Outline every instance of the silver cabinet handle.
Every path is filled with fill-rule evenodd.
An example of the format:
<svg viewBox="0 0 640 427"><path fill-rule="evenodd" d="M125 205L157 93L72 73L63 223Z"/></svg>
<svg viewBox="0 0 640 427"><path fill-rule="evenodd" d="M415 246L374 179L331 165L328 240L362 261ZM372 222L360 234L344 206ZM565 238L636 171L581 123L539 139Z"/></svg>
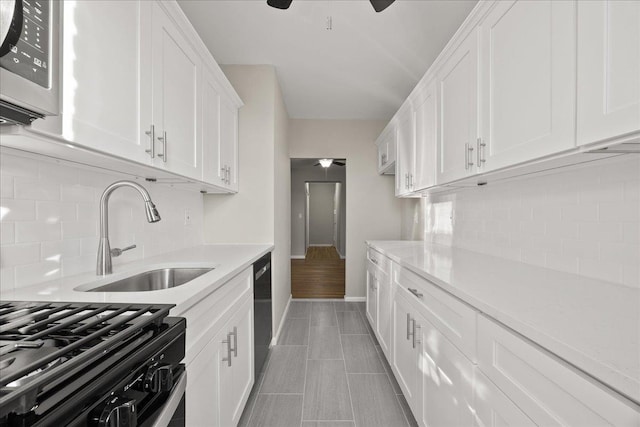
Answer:
<svg viewBox="0 0 640 427"><path fill-rule="evenodd" d="M410 188L413 188L414 186L414 178L413 174L408 175L410 176L410 185L409 183Z"/></svg>
<svg viewBox="0 0 640 427"><path fill-rule="evenodd" d="M486 161L484 158L484 152L486 145L486 143L482 142L482 138L478 138L477 141L477 161L478 167L481 167Z"/></svg>
<svg viewBox="0 0 640 427"><path fill-rule="evenodd" d="M418 292L418 290L416 289L408 288L409 292L410 292L415 296L419 298L423 298L423 294Z"/></svg>
<svg viewBox="0 0 640 427"><path fill-rule="evenodd" d="M387 161L387 156L386 154L382 154L381 159L381 164L382 166L386 165Z"/></svg>
<svg viewBox="0 0 640 427"><path fill-rule="evenodd" d="M231 183L231 167L229 166L227 166L227 184L230 185Z"/></svg>
<svg viewBox="0 0 640 427"><path fill-rule="evenodd" d="M150 126L150 130L145 132L146 135L149 136L150 140L150 148L144 151L149 154L151 158L155 158L155 127L153 124Z"/></svg>
<svg viewBox="0 0 640 427"><path fill-rule="evenodd" d="M223 363L225 360L230 368L232 365L232 359L231 352L232 354L231 339L231 333L227 333L227 339L222 341L222 343L227 345L227 357L222 359Z"/></svg>
<svg viewBox="0 0 640 427"><path fill-rule="evenodd" d="M234 338L234 345L232 350L234 357L237 357L238 343L237 327L234 326L233 331L234 332L230 333Z"/></svg>
<svg viewBox="0 0 640 427"><path fill-rule="evenodd" d="M222 180L225 184L226 182L226 166L224 166L220 169L221 173L221 182Z"/></svg>
<svg viewBox="0 0 640 427"><path fill-rule="evenodd" d="M413 341L412 345L414 349L416 348L416 344L420 344L422 342L417 337L418 333L416 332L421 329L421 326L414 321L413 326Z"/></svg>
<svg viewBox="0 0 640 427"><path fill-rule="evenodd" d="M158 137L158 141L159 139L163 144L163 153L159 154L157 156L162 158L164 163L168 162L167 161L167 133L165 130L162 137Z"/></svg>
<svg viewBox="0 0 640 427"><path fill-rule="evenodd" d="M469 167L473 166L474 164L472 160L473 160L473 153L472 153L474 149L472 145L471 147L471 144L467 144L468 156Z"/></svg>
<svg viewBox="0 0 640 427"><path fill-rule="evenodd" d="M411 336L411 332L410 328L411 318L409 313L407 313L407 334L406 339L409 340Z"/></svg>
<svg viewBox="0 0 640 427"><path fill-rule="evenodd" d="M376 259L372 258L370 258L370 261L376 265L378 265L378 261Z"/></svg>
<svg viewBox="0 0 640 427"><path fill-rule="evenodd" d="M408 189L409 187L409 175L407 172L405 175L405 188Z"/></svg>
<svg viewBox="0 0 640 427"><path fill-rule="evenodd" d="M412 341L412 345L414 349L415 347L415 319L411 318L410 319L410 336Z"/></svg>

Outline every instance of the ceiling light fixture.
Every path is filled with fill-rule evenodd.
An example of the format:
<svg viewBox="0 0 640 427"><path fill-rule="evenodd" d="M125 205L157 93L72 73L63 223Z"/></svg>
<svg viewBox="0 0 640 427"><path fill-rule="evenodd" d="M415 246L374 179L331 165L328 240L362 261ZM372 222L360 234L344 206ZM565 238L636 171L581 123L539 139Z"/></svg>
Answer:
<svg viewBox="0 0 640 427"><path fill-rule="evenodd" d="M376 12L380 12L384 10L396 0L369 0L371 4ZM267 4L272 7L279 9L288 9L293 0L267 0Z"/></svg>
<svg viewBox="0 0 640 427"><path fill-rule="evenodd" d="M333 159L319 159L319 161L320 165L324 168L326 168L330 167L333 162Z"/></svg>

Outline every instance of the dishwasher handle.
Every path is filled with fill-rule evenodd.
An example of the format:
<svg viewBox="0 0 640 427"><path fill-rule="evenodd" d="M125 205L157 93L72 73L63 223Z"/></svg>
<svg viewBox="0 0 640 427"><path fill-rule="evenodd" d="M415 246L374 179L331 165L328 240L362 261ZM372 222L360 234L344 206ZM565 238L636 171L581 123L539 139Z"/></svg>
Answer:
<svg viewBox="0 0 640 427"><path fill-rule="evenodd" d="M257 280L265 274L267 270L271 268L271 264L270 262L266 262L268 263L258 271L255 274L255 276L254 280Z"/></svg>

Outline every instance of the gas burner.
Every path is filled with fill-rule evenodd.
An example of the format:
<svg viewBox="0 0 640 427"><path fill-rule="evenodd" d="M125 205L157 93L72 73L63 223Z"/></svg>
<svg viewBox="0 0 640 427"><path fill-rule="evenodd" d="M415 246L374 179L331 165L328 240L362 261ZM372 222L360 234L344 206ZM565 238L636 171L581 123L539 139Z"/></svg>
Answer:
<svg viewBox="0 0 640 427"><path fill-rule="evenodd" d="M14 388L20 387L26 384L35 379L39 376L63 363L68 360L68 358L60 357L31 372L18 379L13 381L10 383L5 385L6 388Z"/></svg>

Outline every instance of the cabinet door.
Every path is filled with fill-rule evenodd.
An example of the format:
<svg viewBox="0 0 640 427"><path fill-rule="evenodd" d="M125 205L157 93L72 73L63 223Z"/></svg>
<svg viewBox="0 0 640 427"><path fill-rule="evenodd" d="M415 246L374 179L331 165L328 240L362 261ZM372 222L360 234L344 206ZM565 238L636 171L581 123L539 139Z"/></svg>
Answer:
<svg viewBox="0 0 640 427"><path fill-rule="evenodd" d="M640 131L640 1L599 1L578 2L578 86L577 137L579 145L586 144Z"/></svg>
<svg viewBox="0 0 640 427"><path fill-rule="evenodd" d="M203 155L202 163L203 167L203 181L209 183L217 185L224 185L223 179L224 174L221 170L220 165L220 90L216 81L211 72L205 67L203 67L202 98L202 133Z"/></svg>
<svg viewBox="0 0 640 427"><path fill-rule="evenodd" d="M575 2L563 0L544 0L538 1L510 0L497 2L481 26L482 51L482 139L475 148L475 162L480 171L491 170L512 165L569 149L575 146L574 124L575 106Z"/></svg>
<svg viewBox="0 0 640 427"><path fill-rule="evenodd" d="M436 85L435 80L428 86L416 105L415 112L415 169L415 189L425 189L435 185L436 165L437 114Z"/></svg>
<svg viewBox="0 0 640 427"><path fill-rule="evenodd" d="M377 298L379 286L377 276L378 272L376 267L368 263L367 272L367 283L366 302L366 314L372 328L376 331L377 325L377 320L378 302Z"/></svg>
<svg viewBox="0 0 640 427"><path fill-rule="evenodd" d="M414 128L413 121L413 113L409 107L405 107L397 118L397 136L396 140L397 146L396 173L396 195L403 195L408 194L411 190L411 184L415 168L414 164L415 160Z"/></svg>
<svg viewBox="0 0 640 427"><path fill-rule="evenodd" d="M485 376L476 368L474 383L474 397L475 419L474 426L481 427L530 427L537 426L531 419L527 417L523 411L510 400Z"/></svg>
<svg viewBox="0 0 640 427"><path fill-rule="evenodd" d="M226 187L233 191L237 192L239 187L238 154L238 110L234 105L222 98L220 106L220 169L227 168L226 177Z"/></svg>
<svg viewBox="0 0 640 427"><path fill-rule="evenodd" d="M179 174L201 180L201 133L198 125L199 115L199 97L200 59L188 40L159 4L153 2L153 39L152 57L153 89L153 122L156 127L156 158L154 164Z"/></svg>
<svg viewBox="0 0 640 427"><path fill-rule="evenodd" d="M422 364L423 395L422 400L422 424L426 426L456 427L461 426L471 426L473 422L473 383L474 365L428 321L423 318L419 318L418 322L422 343L420 360Z"/></svg>
<svg viewBox="0 0 640 427"><path fill-rule="evenodd" d="M219 333L204 347L200 353L187 368L189 375L186 404L186 425L203 426L220 426L221 397L227 393L224 384L228 384L231 372L226 361L221 360L228 355L227 348L227 325L225 325Z"/></svg>
<svg viewBox="0 0 640 427"><path fill-rule="evenodd" d="M440 122L437 147L438 153L438 164L436 180L440 184L450 182L476 172L473 151L477 140L478 107L478 30L474 29L467 37L453 52L442 68L438 76L439 122Z"/></svg>
<svg viewBox="0 0 640 427"><path fill-rule="evenodd" d="M151 157L144 151L150 147L151 139L144 133L152 125L149 120L141 125L141 113L150 106L151 99L142 92L144 79L149 80L142 69L143 54L149 37L143 37L143 19L150 15L151 4L147 2L126 0L117 2L101 1L79 2L61 2L63 14L61 64L61 116L38 120L32 125L34 129L58 135L71 142L113 155L142 163L151 163Z"/></svg>
<svg viewBox="0 0 640 427"><path fill-rule="evenodd" d="M414 342L414 330L415 314L413 308L407 300L405 296L399 290L394 299L393 306L393 326L394 328L392 336L392 368L406 399L414 414L421 414L421 390L422 384L419 363L419 355L418 344Z"/></svg>
<svg viewBox="0 0 640 427"><path fill-rule="evenodd" d="M228 326L232 347L232 359L229 382L224 384L223 392L225 396L221 397L221 426L234 426L238 424L254 382L254 351L253 328L253 298L247 298L230 321Z"/></svg>
<svg viewBox="0 0 640 427"><path fill-rule="evenodd" d="M378 308L377 319L377 333L379 343L385 355L390 359L389 349L391 342L391 308L391 287L390 278L387 274L380 272L379 275L377 301Z"/></svg>

